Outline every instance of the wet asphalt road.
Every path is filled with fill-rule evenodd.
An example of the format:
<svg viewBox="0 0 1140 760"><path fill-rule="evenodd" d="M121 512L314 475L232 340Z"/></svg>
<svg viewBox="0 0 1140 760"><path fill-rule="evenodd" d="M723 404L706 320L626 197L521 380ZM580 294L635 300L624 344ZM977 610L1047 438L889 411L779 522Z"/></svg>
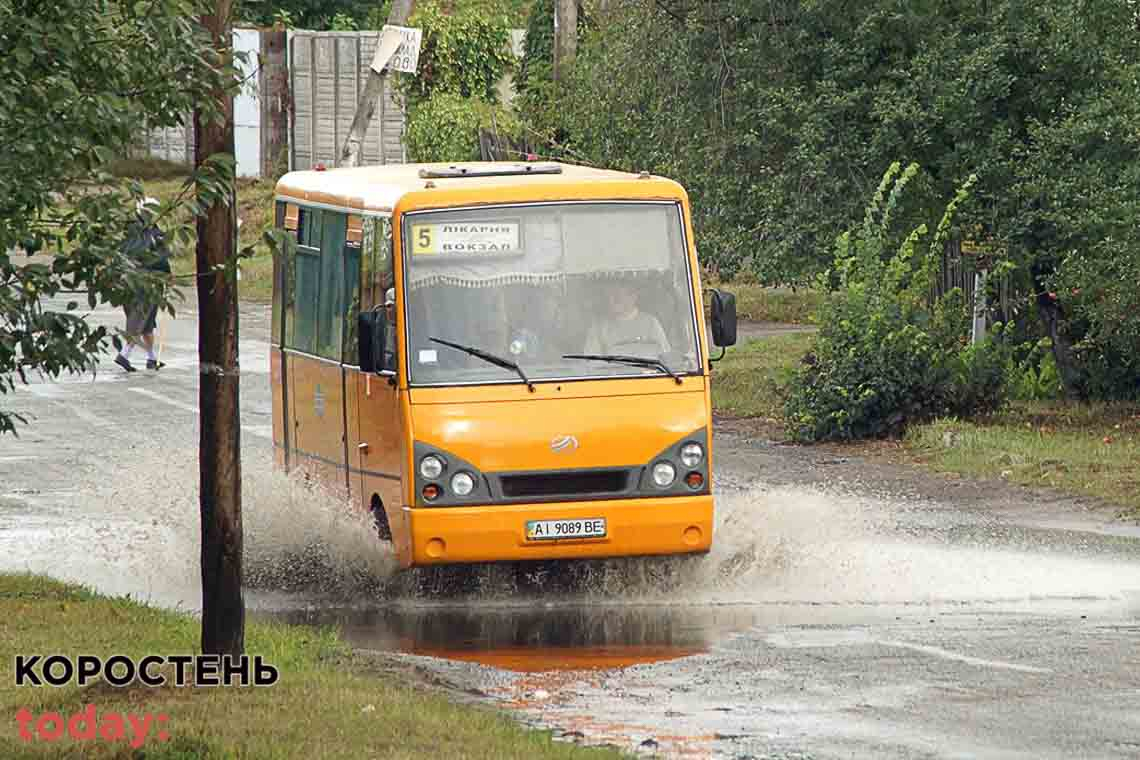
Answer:
<svg viewBox="0 0 1140 760"><path fill-rule="evenodd" d="M731 423L719 426L715 440L719 507L715 549L708 557L688 562L614 561L567 570L545 566L495 566L457 577L392 575L392 561L360 522L271 471L266 308L246 307L242 316L242 397L247 559L254 588L247 599L254 614L312 624L334 623L355 646L409 659L450 683L466 698L506 707L526 723L551 727L569 741L610 742L630 750L669 756L933 758L1140 758L1140 532L1090 500L1061 498L990 483L946 482L900 467L770 443ZM2 399L34 418L18 439L0 438L0 570L33 570L182 608L196 608L196 326L191 315L162 324L163 372L126 375L107 360L95 376L36 383ZM92 318L118 323L122 316L108 308Z"/></svg>

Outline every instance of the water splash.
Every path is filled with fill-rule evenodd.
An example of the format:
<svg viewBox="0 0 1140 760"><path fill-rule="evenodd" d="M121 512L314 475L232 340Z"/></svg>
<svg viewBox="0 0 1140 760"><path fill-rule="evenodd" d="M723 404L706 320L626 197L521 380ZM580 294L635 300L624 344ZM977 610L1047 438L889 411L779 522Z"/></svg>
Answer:
<svg viewBox="0 0 1140 760"><path fill-rule="evenodd" d="M170 452L132 453L132 466L118 470L112 480L90 480L77 486L76 491L25 495L0 534L0 570L40 572L63 580L85 584L110 595L128 595L169 607L196 610L200 607L200 530L197 456L195 451ZM256 590L319 589L322 593L351 594L376 587L390 578L397 565L390 545L380 542L370 516L320 487L277 470L262 452L243 456L242 499L245 579L247 587ZM191 462L195 466L173 467L170 462Z"/></svg>
<svg viewBox="0 0 1140 760"><path fill-rule="evenodd" d="M588 603L713 604L728 603L888 604L1074 597L1113 598L1140 589L1140 567L1135 552L1127 559L1042 551L1036 546L1019 547L1007 535L963 534L950 524L915 534L914 526L929 505L813 487L769 487L761 482L718 495L714 547L707 556L500 564L464 568L446 567L399 572L392 548L378 539L370 515L324 489L276 470L263 450L243 458L243 507L246 583L254 592L285 592L322 600L351 598L451 602L477 599L481 604ZM133 466L120 470L114 480L88 483L73 493L26 497L22 515L0 522L0 569L40 572L88 584L109 594L129 594L169 606L197 609L199 600L197 467L171 467L170 462L197 462L195 451L136 454Z"/></svg>

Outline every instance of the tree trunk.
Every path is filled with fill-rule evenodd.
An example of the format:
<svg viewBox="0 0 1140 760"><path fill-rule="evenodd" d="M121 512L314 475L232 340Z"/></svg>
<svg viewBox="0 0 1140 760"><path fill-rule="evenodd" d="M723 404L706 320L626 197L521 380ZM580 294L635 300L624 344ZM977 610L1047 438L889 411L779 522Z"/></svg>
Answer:
<svg viewBox="0 0 1140 760"><path fill-rule="evenodd" d="M242 535L237 292L235 254L236 207L233 178L229 178L229 200L217 199L197 221L196 269L199 310L200 507L201 523L202 622L202 653L238 655L244 653L244 605L242 591ZM200 167L209 156L220 154L234 155L234 121L232 93L221 89L212 95L220 116L209 121L199 108L195 113L196 165ZM225 61L233 54L230 25L231 0L217 0L214 13L201 18Z"/></svg>
<svg viewBox="0 0 1140 760"><path fill-rule="evenodd" d="M360 166L364 140L367 130L371 123L376 106L382 94L385 75L370 68L367 81L358 104L354 119L341 151L337 167ZM413 0L393 0L387 25L404 26L411 13L414 4Z"/></svg>
<svg viewBox="0 0 1140 760"><path fill-rule="evenodd" d="M1039 316L1052 345L1052 350L1065 398L1069 400L1082 400L1084 396L1080 382L1080 373L1070 340L1061 327L1062 317L1060 306L1048 293L1040 293L1037 297L1037 307Z"/></svg>
<svg viewBox="0 0 1140 760"><path fill-rule="evenodd" d="M288 152L290 115L292 111L289 73L287 63L287 31L281 27L260 31L261 66L259 70L260 103L262 126L261 148L262 178L276 179L288 170L290 159Z"/></svg>
<svg viewBox="0 0 1140 760"><path fill-rule="evenodd" d="M576 54L578 0L555 0L553 67L553 81L560 81L566 74Z"/></svg>

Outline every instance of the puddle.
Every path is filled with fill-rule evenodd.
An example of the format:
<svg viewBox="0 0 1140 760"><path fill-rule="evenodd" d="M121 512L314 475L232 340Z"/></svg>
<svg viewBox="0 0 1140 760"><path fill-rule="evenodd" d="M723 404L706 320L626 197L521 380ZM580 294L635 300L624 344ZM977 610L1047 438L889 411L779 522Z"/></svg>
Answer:
<svg viewBox="0 0 1140 760"><path fill-rule="evenodd" d="M329 608L255 613L252 617L313 626L333 626L353 647L470 662L516 672L603 670L669 660L704 653L711 643L736 630L746 629L753 624L753 614L745 610L666 607L575 605L550 606L537 602L532 604L449 607L399 604L361 609Z"/></svg>

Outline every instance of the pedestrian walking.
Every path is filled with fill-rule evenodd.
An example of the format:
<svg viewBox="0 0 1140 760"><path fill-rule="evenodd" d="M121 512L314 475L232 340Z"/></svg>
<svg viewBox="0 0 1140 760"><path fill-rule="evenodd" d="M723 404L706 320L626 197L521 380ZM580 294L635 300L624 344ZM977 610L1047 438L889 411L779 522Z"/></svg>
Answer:
<svg viewBox="0 0 1140 760"><path fill-rule="evenodd" d="M136 346L141 345L146 353L146 369L157 371L166 365L159 361L154 349L154 332L157 326L158 303L143 289L138 289L130 302L124 304L126 339L114 361L127 372L137 372L129 357ZM159 200L148 197L139 202L137 207L138 217L129 230L123 251L140 267L149 271L168 274L172 272L169 260L171 253L163 234L153 221L152 210L158 207Z"/></svg>

